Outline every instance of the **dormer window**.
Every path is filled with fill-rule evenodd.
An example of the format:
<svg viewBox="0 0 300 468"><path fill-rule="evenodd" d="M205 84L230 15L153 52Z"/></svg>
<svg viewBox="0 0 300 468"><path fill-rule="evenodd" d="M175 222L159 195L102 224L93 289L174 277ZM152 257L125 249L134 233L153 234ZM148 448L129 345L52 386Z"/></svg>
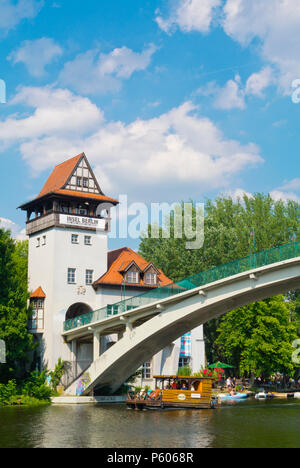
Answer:
<svg viewBox="0 0 300 468"><path fill-rule="evenodd" d="M128 283L137 284L139 283L139 273L134 271L128 271L126 275L126 280Z"/></svg>
<svg viewBox="0 0 300 468"><path fill-rule="evenodd" d="M156 285L157 283L157 275L154 273L150 272L146 272L145 275L144 280L145 284L152 285Z"/></svg>

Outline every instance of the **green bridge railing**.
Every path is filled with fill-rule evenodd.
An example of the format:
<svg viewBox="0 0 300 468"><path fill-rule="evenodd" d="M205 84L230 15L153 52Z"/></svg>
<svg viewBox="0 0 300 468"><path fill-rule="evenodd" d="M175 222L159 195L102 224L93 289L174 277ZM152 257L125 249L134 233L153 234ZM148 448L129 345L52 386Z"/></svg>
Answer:
<svg viewBox="0 0 300 468"><path fill-rule="evenodd" d="M243 272L300 256L300 242L298 241L260 252L254 254L208 270L201 272L171 285L157 288L125 300L116 303L112 305L108 305L98 310L85 314L64 322L64 331L67 331L102 320L111 316L120 314L125 312L175 295L208 284Z"/></svg>

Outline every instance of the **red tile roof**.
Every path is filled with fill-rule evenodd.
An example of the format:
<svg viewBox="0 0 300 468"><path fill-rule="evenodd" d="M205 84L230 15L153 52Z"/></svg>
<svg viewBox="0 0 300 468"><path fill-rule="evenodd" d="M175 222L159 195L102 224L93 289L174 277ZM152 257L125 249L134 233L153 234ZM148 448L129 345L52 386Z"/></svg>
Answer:
<svg viewBox="0 0 300 468"><path fill-rule="evenodd" d="M126 247L110 252L108 254L108 271L99 279L93 285L116 285L121 286L123 279L122 271L127 268L130 263L134 262L141 271L145 271L145 269L153 263L147 261L131 249ZM164 275L160 269L157 269L159 274L158 273L159 286L165 286L174 283L168 277ZM139 284L126 283L124 284L131 286L138 287L142 287L153 288L157 286L147 284L140 278Z"/></svg>
<svg viewBox="0 0 300 468"><path fill-rule="evenodd" d="M82 191L68 190L64 189L67 182L74 171L77 165L84 156L86 159L85 152L78 155L56 166L55 167L38 196L37 195L36 200L42 197L50 194L54 194L79 197L110 202L114 204L118 204L118 201L110 197L106 196L100 191L100 194L95 194Z"/></svg>
<svg viewBox="0 0 300 468"><path fill-rule="evenodd" d="M55 167L37 198L39 198L49 193L53 193L62 188L67 182L70 176L73 172L80 159L84 156L84 152L78 155L56 166Z"/></svg>
<svg viewBox="0 0 300 468"><path fill-rule="evenodd" d="M46 296L41 287L40 285L32 294L31 292L30 298L46 298Z"/></svg>

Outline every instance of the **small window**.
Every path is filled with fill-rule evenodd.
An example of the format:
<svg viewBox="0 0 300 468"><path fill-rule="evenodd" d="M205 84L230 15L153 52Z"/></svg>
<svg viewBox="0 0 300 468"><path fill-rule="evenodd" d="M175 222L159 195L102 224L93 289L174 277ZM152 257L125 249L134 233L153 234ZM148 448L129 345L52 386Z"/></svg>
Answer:
<svg viewBox="0 0 300 468"><path fill-rule="evenodd" d="M72 268L68 268L68 277L67 279L69 284L75 284L76 276L76 269Z"/></svg>
<svg viewBox="0 0 300 468"><path fill-rule="evenodd" d="M86 284L89 285L93 283L93 270L86 270Z"/></svg>
<svg viewBox="0 0 300 468"><path fill-rule="evenodd" d="M42 245L46 245L46 236L43 236Z"/></svg>
<svg viewBox="0 0 300 468"><path fill-rule="evenodd" d="M83 180L83 187L87 188L88 186L88 178L84 177Z"/></svg>
<svg viewBox="0 0 300 468"><path fill-rule="evenodd" d="M36 310L33 310L32 313L32 315L29 321L29 329L32 330L37 330L38 325L38 321L37 319L38 315Z"/></svg>
<svg viewBox="0 0 300 468"><path fill-rule="evenodd" d="M79 236L75 234L72 234L71 239L73 244L77 244L79 243L78 238L79 240Z"/></svg>
<svg viewBox="0 0 300 468"><path fill-rule="evenodd" d="M75 213L81 215L88 215L88 209L81 205L78 205L75 209Z"/></svg>
<svg viewBox="0 0 300 468"><path fill-rule="evenodd" d="M177 367L181 368L187 366L189 366L191 361L191 358L189 357L180 357L179 360L179 366Z"/></svg>
<svg viewBox="0 0 300 468"><path fill-rule="evenodd" d="M77 186L80 187L81 187L82 183L82 178L81 177L77 177L76 182Z"/></svg>
<svg viewBox="0 0 300 468"><path fill-rule="evenodd" d="M32 302L33 309L32 311L32 315L29 320L29 324L28 325L30 330L43 330L44 328L44 299L34 299Z"/></svg>
<svg viewBox="0 0 300 468"><path fill-rule="evenodd" d="M84 236L84 244L87 245L91 245L91 236Z"/></svg>
<svg viewBox="0 0 300 468"><path fill-rule="evenodd" d="M116 315L118 315L119 311L119 306L117 305L107 305L107 316Z"/></svg>
<svg viewBox="0 0 300 468"><path fill-rule="evenodd" d="M72 208L71 206L63 205L61 207L61 211L64 213L72 213Z"/></svg>
<svg viewBox="0 0 300 468"><path fill-rule="evenodd" d="M147 272L145 275L145 283L151 285L156 285L157 281L157 275L155 273Z"/></svg>
<svg viewBox="0 0 300 468"><path fill-rule="evenodd" d="M40 247L40 237L38 237L37 240L36 247Z"/></svg>
<svg viewBox="0 0 300 468"><path fill-rule="evenodd" d="M143 375L143 379L151 379L152 375L151 374L151 361L148 361L143 364L142 375Z"/></svg>
<svg viewBox="0 0 300 468"><path fill-rule="evenodd" d="M138 282L138 272L128 272L126 276L126 279L128 283L132 283L137 284Z"/></svg>

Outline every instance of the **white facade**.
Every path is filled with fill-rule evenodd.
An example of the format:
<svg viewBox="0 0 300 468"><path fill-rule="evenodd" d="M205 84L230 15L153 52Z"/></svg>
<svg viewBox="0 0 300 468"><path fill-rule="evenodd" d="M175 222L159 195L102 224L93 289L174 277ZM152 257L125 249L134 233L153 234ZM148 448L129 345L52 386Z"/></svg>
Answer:
<svg viewBox="0 0 300 468"><path fill-rule="evenodd" d="M93 281L105 273L107 269L107 233L68 228L53 227L47 230L30 235L29 244L29 265L28 269L30 290L35 290L40 284L46 296L44 310L44 332L42 336L43 344L43 365L51 369L54 367L59 357L65 360L70 360L70 353L69 346L64 343L61 335L68 308L76 303L85 303L93 310L99 307L97 301L97 296L92 286L86 284L86 270L93 270ZM75 284L68 284L68 268L75 269ZM83 238L87 235L91 237L91 245L85 245ZM78 235L78 243L72 243L72 235Z"/></svg>
<svg viewBox="0 0 300 468"><path fill-rule="evenodd" d="M79 316L140 294L144 290L139 287L127 287L121 298L121 286L98 285L95 290L92 284L106 273L108 268L108 233L110 229L110 206L117 204L117 201L105 196L102 192L84 153L55 167L42 191L36 199L21 206L27 213L27 233L29 237L29 251L28 270L30 291L35 291L40 287L45 296L41 301L37 300L40 296L31 296L37 308L42 301L43 309L36 310L32 330L40 342L40 365L53 370L59 358L75 363L76 372L84 369L93 361L95 349L92 334L84 339L66 343L62 335L64 322L68 319L75 319ZM150 355L148 367L151 375L164 373L175 374L178 368L181 340L177 340L152 358ZM205 364L205 355L202 326L192 332L191 349L191 365L195 371ZM99 350L101 354L118 339L117 335L102 337ZM151 379L148 372L144 383L150 383ZM30 219L33 212L34 218Z"/></svg>
<svg viewBox="0 0 300 468"><path fill-rule="evenodd" d="M44 330L38 330L41 341L41 357L43 365L49 369L53 369L59 358L68 361L78 361L78 372L93 361L93 342L78 343L71 345L64 342L61 334L68 309L74 304L81 303L86 304L92 311L121 301L121 289L114 287L102 287L95 290L91 284L86 285L86 270L93 271L93 281L102 276L107 270L107 263L108 243L107 232L97 232L69 227L52 227L47 230L31 235L29 241L29 284L30 290L34 290L40 284L46 296L44 310ZM144 372L144 376L140 379L139 384L153 386L154 382L151 375L164 374L172 375L177 373L180 354L180 338L152 358L147 365L149 372ZM205 363L205 347L203 337L203 325L192 331L191 355L190 364L194 372L198 371ZM117 336L108 336L103 339L101 345L101 355L110 343L117 341ZM140 289L127 288L125 292L125 299L141 294ZM68 284L68 268L75 269L75 284ZM85 245L85 236L90 236L90 245Z"/></svg>

